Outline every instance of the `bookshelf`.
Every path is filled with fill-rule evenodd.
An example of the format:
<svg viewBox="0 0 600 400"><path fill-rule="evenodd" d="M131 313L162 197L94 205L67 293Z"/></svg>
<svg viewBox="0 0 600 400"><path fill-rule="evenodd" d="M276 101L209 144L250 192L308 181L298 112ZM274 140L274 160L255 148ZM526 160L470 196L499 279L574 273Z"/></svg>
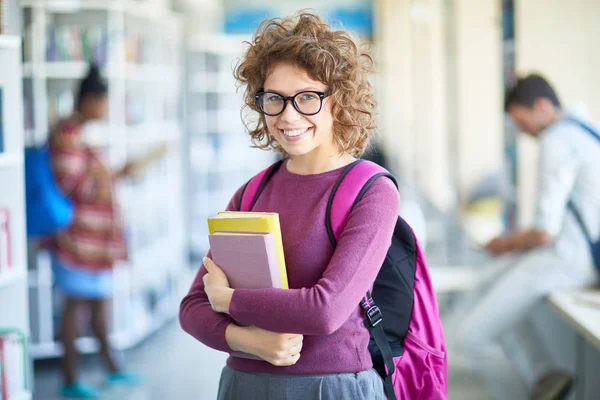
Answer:
<svg viewBox="0 0 600 400"><path fill-rule="evenodd" d="M8 390L9 399L31 399L28 382L31 378L31 363L27 354L27 339L29 335L27 284L27 259L25 225L24 188L22 95L20 82L22 74L21 63L21 40L18 36L0 35L0 187L11 190L0 190L0 302L3 306L0 315L0 362L0 370L7 385L2 388L0 383L0 392ZM20 339L13 341L13 336L18 334Z"/></svg>
<svg viewBox="0 0 600 400"><path fill-rule="evenodd" d="M243 42L252 38L244 36L214 34L190 36L186 46L187 89L186 96L186 125L187 133L185 137L186 182L186 232L189 239L190 258L193 265L197 265L208 249L208 235L207 218L224 209L235 191L250 178L275 160L274 153L251 148L252 143L241 120L240 112L243 105L243 90L237 88L233 73L236 64L244 50Z"/></svg>
<svg viewBox="0 0 600 400"><path fill-rule="evenodd" d="M182 19L169 10L156 8L152 2L105 0L27 0L21 2L24 12L23 83L26 145L45 143L49 128L55 121L71 112L75 99L74 91L78 82L87 72L89 60L96 60L109 84L108 119L85 126L88 139L104 151L111 164L116 168L163 143L169 143L169 153L139 177L118 184L117 195L124 219L130 259L115 266L115 285L111 310L111 342L117 350L132 347L176 317L180 298L179 284L189 285L181 276L186 266L183 225L182 115L182 84L183 74ZM60 356L62 351L57 339L61 309L61 294L53 288L50 259L48 253L30 248L29 281L30 314L32 339L31 354L36 359ZM76 343L82 352L95 352L97 347L88 330Z"/></svg>

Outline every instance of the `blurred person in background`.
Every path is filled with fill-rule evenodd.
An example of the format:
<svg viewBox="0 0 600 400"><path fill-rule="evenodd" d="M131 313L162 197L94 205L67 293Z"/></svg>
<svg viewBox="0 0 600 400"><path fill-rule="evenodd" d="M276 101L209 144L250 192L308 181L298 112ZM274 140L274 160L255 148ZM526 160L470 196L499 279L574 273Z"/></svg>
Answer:
<svg viewBox="0 0 600 400"><path fill-rule="evenodd" d="M60 339L64 346L63 366L64 384L60 391L63 396L75 398L97 398L101 394L98 389L79 380L77 376L77 351L74 342L79 335L78 314L86 309L91 311L91 327L100 344L100 351L108 372L106 382L110 384L137 384L140 379L138 375L122 371L111 354L108 338L106 300L113 295L113 278L112 269L115 262L127 258L126 246L114 194L115 181L130 174L132 167L129 163L115 174L99 152L84 142L82 131L86 123L106 118L108 86L102 78L97 67L92 64L86 77L80 82L75 111L71 116L59 122L51 133L49 141L52 167L58 187L73 201L75 213L73 222L68 228L53 235L50 244L55 284L65 296L60 331Z"/></svg>
<svg viewBox="0 0 600 400"><path fill-rule="evenodd" d="M521 79L507 95L505 109L522 131L540 141L539 175L534 224L531 228L492 239L484 248L497 257L490 266L494 273L482 285L482 295L463 319L455 339L460 349L465 352L497 398L515 400L528 398L549 400L566 398L574 379L569 373L552 368L548 356L531 328L519 341L521 354L506 351L500 340L527 320L533 308L552 292L583 287L595 283L598 279L588 242L575 215L576 209L593 239L600 237L600 143L583 126L598 128L581 110L563 111L557 94L548 82L540 75L531 75Z"/></svg>

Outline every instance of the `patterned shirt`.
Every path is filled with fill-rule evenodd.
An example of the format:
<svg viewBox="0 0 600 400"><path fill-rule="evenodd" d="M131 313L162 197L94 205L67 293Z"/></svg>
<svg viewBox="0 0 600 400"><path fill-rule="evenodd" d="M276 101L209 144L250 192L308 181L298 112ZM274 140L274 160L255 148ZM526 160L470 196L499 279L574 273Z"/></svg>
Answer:
<svg viewBox="0 0 600 400"><path fill-rule="evenodd" d="M73 202L75 210L75 217L71 226L53 236L51 240L51 247L63 261L92 270L111 269L115 261L127 258L127 250L114 193L114 177L110 169L101 158L99 153L82 142L81 134L82 122L76 118L59 122L50 140L50 147L52 167L58 186Z"/></svg>

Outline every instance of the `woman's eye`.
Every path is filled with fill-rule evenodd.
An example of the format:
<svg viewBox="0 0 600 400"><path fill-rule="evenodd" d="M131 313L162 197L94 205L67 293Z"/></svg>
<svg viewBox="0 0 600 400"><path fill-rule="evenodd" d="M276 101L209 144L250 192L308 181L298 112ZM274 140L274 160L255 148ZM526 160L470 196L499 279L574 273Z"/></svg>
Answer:
<svg viewBox="0 0 600 400"><path fill-rule="evenodd" d="M306 101L310 101L316 99L316 96L313 94L303 94L301 97L302 100Z"/></svg>
<svg viewBox="0 0 600 400"><path fill-rule="evenodd" d="M281 101L281 96L277 95L269 95L267 98L268 101L273 102L277 101Z"/></svg>

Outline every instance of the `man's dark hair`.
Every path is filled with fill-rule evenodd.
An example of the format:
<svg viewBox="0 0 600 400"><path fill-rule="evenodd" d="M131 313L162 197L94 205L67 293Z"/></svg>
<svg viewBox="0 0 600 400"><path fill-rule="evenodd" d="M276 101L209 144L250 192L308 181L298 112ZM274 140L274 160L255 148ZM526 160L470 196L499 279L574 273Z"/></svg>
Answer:
<svg viewBox="0 0 600 400"><path fill-rule="evenodd" d="M546 98L551 101L554 106L561 108L560 100L552 87L544 77L536 74L532 74L524 78L519 78L515 86L508 91L505 97L505 112L513 105L522 105L530 108L533 107L535 100L539 98Z"/></svg>
<svg viewBox="0 0 600 400"><path fill-rule="evenodd" d="M81 105L83 98L89 95L96 96L102 96L107 94L108 90L108 86L102 77L99 70L98 66L94 64L91 64L87 75L80 83L77 95L77 108Z"/></svg>

